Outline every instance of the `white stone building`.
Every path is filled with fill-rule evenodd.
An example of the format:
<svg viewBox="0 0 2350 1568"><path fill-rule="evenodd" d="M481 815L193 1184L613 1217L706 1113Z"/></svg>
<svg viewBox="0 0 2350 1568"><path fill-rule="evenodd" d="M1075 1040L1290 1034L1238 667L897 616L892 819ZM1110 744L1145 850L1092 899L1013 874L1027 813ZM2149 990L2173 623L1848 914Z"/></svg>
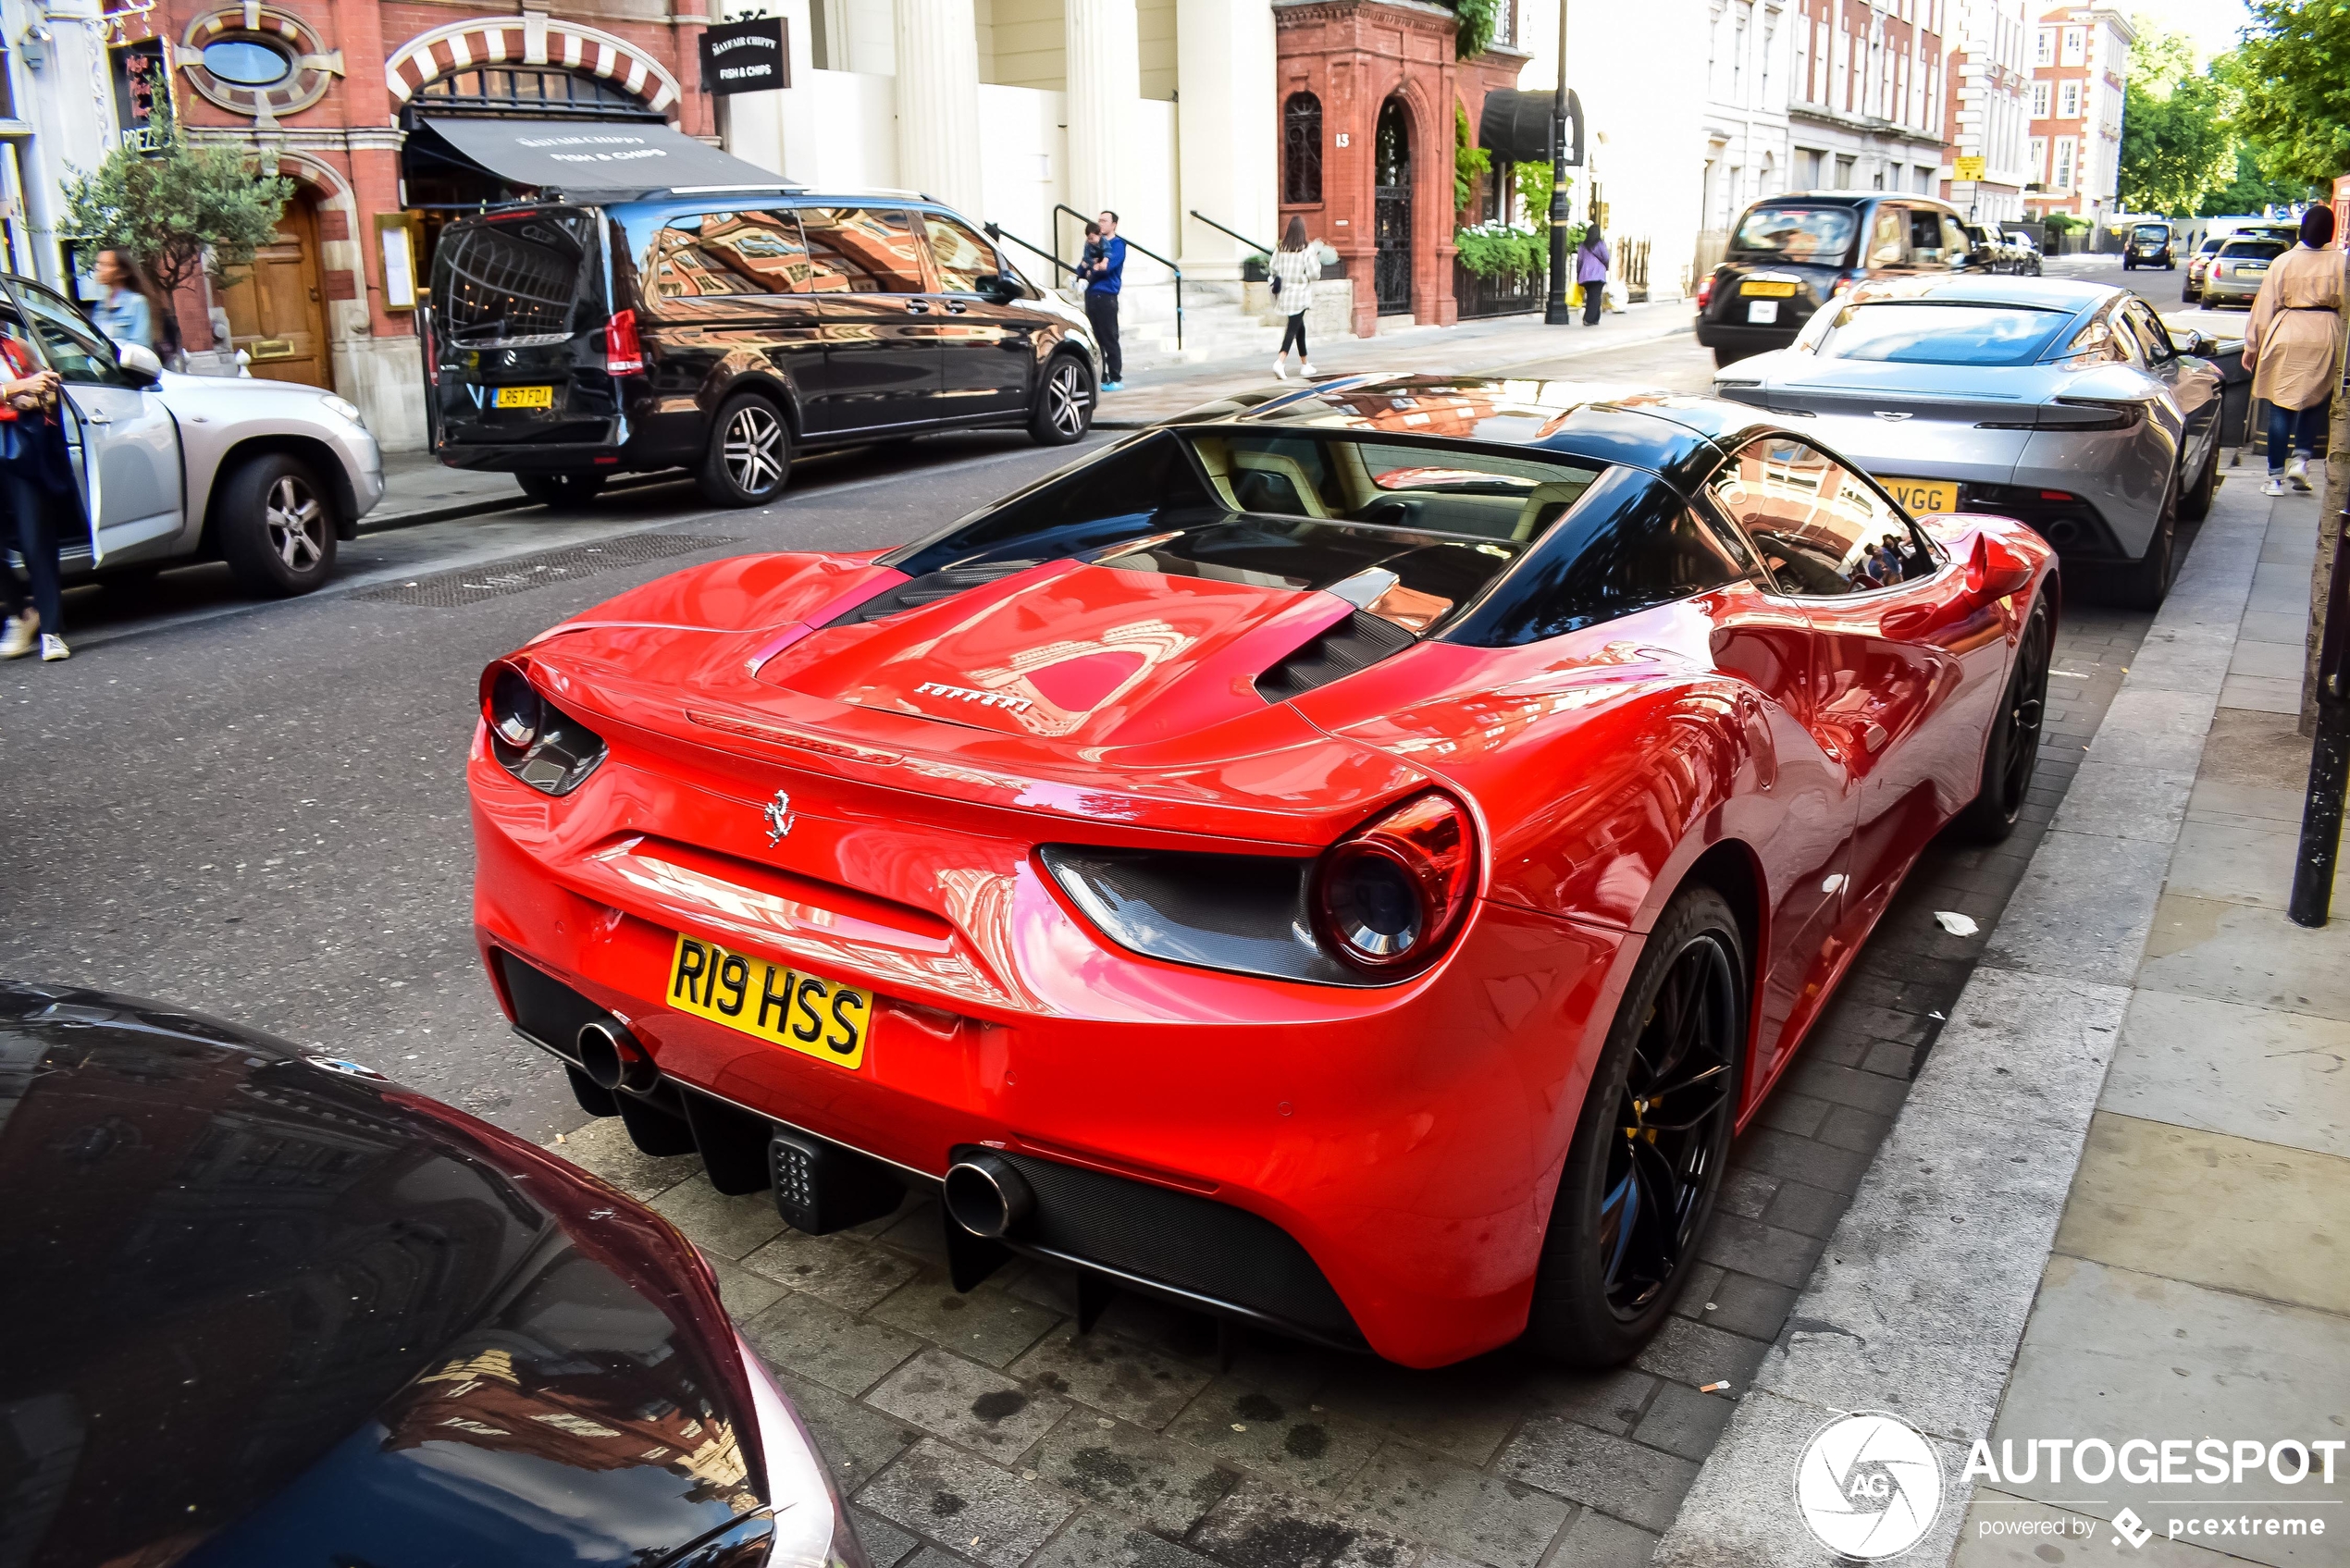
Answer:
<svg viewBox="0 0 2350 1568"><path fill-rule="evenodd" d="M1789 105L1797 40L1807 25L1802 10L1787 0L1723 0L1712 6L1707 30L1704 191L1695 267L1701 275L1718 262L1738 214L1751 202L1794 189Z"/></svg>
<svg viewBox="0 0 2350 1568"><path fill-rule="evenodd" d="M1959 26L1954 30L1952 72L1955 83L1948 125L1949 162L1942 170L1944 193L1975 222L1991 225L2025 216L2028 188L2038 177L2031 162L2032 31L2027 16L2028 0L1958 0ZM1980 178L1959 179L1960 158L1982 159Z"/></svg>
<svg viewBox="0 0 2350 1568"><path fill-rule="evenodd" d="M1947 56L1954 9L1965 0L1799 0L1789 110L1793 190L1875 190L1935 194L1944 155L1944 126L1950 87Z"/></svg>

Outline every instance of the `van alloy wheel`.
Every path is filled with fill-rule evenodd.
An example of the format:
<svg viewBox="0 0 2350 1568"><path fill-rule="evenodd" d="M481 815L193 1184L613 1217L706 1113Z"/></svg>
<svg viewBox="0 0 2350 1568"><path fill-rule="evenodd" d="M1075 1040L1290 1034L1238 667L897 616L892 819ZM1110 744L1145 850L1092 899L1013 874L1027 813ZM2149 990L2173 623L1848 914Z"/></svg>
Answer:
<svg viewBox="0 0 2350 1568"><path fill-rule="evenodd" d="M290 573L303 574L314 570L326 554L326 536L329 524L324 508L306 479L293 473L279 475L268 491L265 521L269 548Z"/></svg>
<svg viewBox="0 0 2350 1568"><path fill-rule="evenodd" d="M725 426L723 440L723 461L735 486L747 496L758 496L781 486L787 464L787 438L782 422L771 409L759 402L748 402L735 410Z"/></svg>
<svg viewBox="0 0 2350 1568"><path fill-rule="evenodd" d="M1064 363L1057 368L1048 385L1048 416L1056 431L1072 438L1083 434L1085 426L1085 390L1083 375L1073 364Z"/></svg>

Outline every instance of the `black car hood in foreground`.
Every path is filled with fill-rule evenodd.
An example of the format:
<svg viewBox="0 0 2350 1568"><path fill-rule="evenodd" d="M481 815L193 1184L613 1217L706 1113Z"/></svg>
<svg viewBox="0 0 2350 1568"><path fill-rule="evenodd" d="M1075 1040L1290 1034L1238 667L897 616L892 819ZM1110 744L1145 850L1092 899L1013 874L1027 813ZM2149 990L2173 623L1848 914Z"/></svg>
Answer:
<svg viewBox="0 0 2350 1568"><path fill-rule="evenodd" d="M762 1557L770 1485L753 1378L706 1274L687 1244L662 1221L525 1142L367 1072L203 1018L91 992L0 985L0 1568L312 1565L328 1568L465 1568L659 1563L710 1537ZM741 1561L723 1549L692 1561Z"/></svg>

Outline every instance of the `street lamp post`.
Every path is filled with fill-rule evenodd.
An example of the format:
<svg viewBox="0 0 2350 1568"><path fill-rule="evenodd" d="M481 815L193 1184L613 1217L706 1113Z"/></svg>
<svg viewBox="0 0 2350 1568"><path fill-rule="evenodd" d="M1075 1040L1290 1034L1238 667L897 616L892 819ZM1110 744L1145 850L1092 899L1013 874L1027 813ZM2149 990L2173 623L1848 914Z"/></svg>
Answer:
<svg viewBox="0 0 2350 1568"><path fill-rule="evenodd" d="M1568 297L1570 282L1567 277L1569 255L1565 237L1568 216L1568 97L1566 58L1569 0L1559 0L1558 77L1552 108L1552 191L1549 211L1550 235L1549 288L1544 318L1547 325L1567 325L1572 318Z"/></svg>

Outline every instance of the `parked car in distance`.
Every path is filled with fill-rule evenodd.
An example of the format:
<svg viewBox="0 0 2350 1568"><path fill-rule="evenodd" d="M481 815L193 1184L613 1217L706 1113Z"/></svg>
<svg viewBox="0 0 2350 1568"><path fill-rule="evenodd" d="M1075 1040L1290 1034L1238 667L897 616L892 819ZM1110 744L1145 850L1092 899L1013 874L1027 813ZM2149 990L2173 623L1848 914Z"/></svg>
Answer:
<svg viewBox="0 0 2350 1568"><path fill-rule="evenodd" d="M2183 281L2181 297L2183 302L2196 302L2200 301L2202 289L2209 265L2229 238L2224 235L2207 235L2189 258Z"/></svg>
<svg viewBox="0 0 2350 1568"><path fill-rule="evenodd" d="M2122 253L2122 266L2125 271L2146 266L2159 267L2168 270L2175 269L2172 231L2168 224L2144 222L2134 225L2125 240Z"/></svg>
<svg viewBox="0 0 2350 1568"><path fill-rule="evenodd" d="M2230 237L2212 257L2201 288L2201 302L2206 308L2217 309L2238 304L2248 309L2257 295L2270 264L2296 242L2290 236L2261 235Z"/></svg>
<svg viewBox="0 0 2350 1568"><path fill-rule="evenodd" d="M1701 344L1713 350L1717 365L1787 346L1822 304L1855 284L1873 278L1941 275L1959 270L1990 271L2001 265L2000 253L1979 252L1957 209L1934 198L1874 191L1833 191L1772 197L1746 208L1732 232L1725 258L1699 284L1696 334Z"/></svg>
<svg viewBox="0 0 2350 1568"><path fill-rule="evenodd" d="M941 1198L938 1241L959 1290L1023 1255L1076 1267L1079 1330L1121 1289L1426 1368L1516 1341L1583 1365L1621 1364L1671 1319L1738 1128L1754 1121L1918 853L1947 822L1989 841L2010 832L2029 790L2058 599L2047 545L2004 517L1912 518L1803 420L1721 401L1568 383L1382 373L1245 391L1142 432L895 550L747 555L671 574L587 611L486 667L468 774L476 835L476 933L492 985L518 1033L564 1062L583 1108L619 1117L643 1150L699 1154L721 1191L766 1190L806 1232L870 1224L914 1192Z"/></svg>
<svg viewBox="0 0 2350 1568"><path fill-rule="evenodd" d="M1913 512L1994 512L2022 520L2059 550L2071 575L2106 578L2140 609L2159 605L2174 572L2176 521L2206 516L2217 480L2225 380L2199 333L2177 343L2144 300L2112 285L2059 279L1944 278L1864 284L1815 318L1791 350L1739 364L1716 375L1719 394L1803 421L1801 427L1860 463Z"/></svg>
<svg viewBox="0 0 2350 1568"><path fill-rule="evenodd" d="M93 991L0 982L0 1177L11 1200L0 1218L0 1328L19 1350L0 1363L0 1483L13 1562L45 1564L370 1564L467 1568L865 1568L866 1559L825 1464L787 1398L732 1327L709 1265L666 1220L550 1153L360 1067L201 1015Z"/></svg>
<svg viewBox="0 0 2350 1568"><path fill-rule="evenodd" d="M60 563L65 580L141 578L165 567L210 559L225 560L241 589L261 598L307 593L331 576L338 542L354 537L358 520L382 498L381 451L355 405L329 392L289 382L168 373L144 347L118 348L74 303L33 279L0 276L0 333L23 343L64 381L67 442L91 533L60 538Z"/></svg>
<svg viewBox="0 0 2350 1568"><path fill-rule="evenodd" d="M2010 270L2024 275L2038 277L2043 273L2043 253L2039 238L2032 228L2019 226L2004 226L1999 230L2000 237L2015 254L2017 265Z"/></svg>
<svg viewBox="0 0 2350 1568"><path fill-rule="evenodd" d="M434 451L449 466L513 473L527 494L550 503L584 501L612 474L686 468L713 505L753 506L782 491L796 452L946 429L1022 426L1041 444L1071 443L1087 433L1096 400L1097 350L1082 312L1026 279L979 228L943 205L906 193L813 194L795 189L757 195L667 193L600 204L528 204L461 219L441 231L434 257L427 346Z"/></svg>

